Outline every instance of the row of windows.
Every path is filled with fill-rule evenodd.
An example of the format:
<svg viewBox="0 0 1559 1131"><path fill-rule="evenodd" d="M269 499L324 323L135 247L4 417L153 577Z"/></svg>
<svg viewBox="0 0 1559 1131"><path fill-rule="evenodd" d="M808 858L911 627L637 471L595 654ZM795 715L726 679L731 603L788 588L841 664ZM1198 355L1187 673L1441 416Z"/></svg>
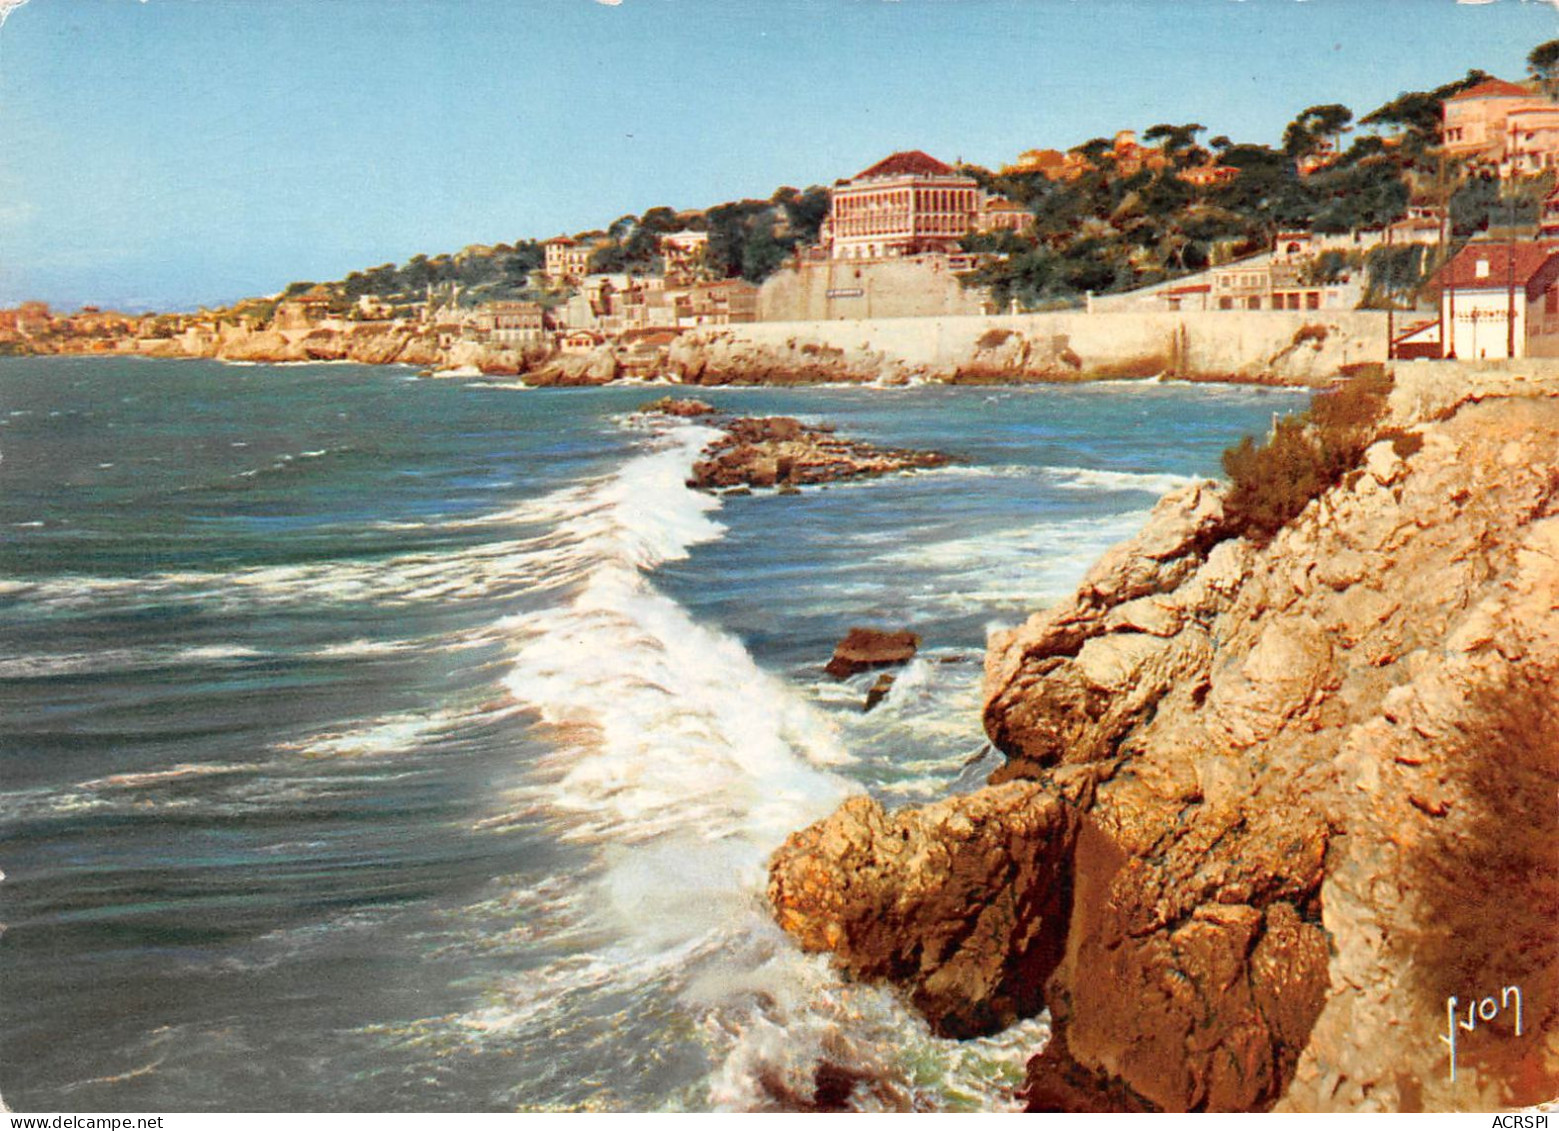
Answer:
<svg viewBox="0 0 1559 1131"><path fill-rule="evenodd" d="M907 210L912 207L920 212L974 212L977 207L976 190L957 190L908 189L864 194L841 195L835 198L833 208L836 216L851 216L887 209Z"/></svg>
<svg viewBox="0 0 1559 1131"><path fill-rule="evenodd" d="M846 259L873 259L885 255L893 257L893 248L879 245L863 245L861 246L841 248L838 257Z"/></svg>
<svg viewBox="0 0 1559 1131"><path fill-rule="evenodd" d="M920 216L915 223L916 233L960 236L966 233L971 225L968 217L955 215L950 216L940 215Z"/></svg>
<svg viewBox="0 0 1559 1131"><path fill-rule="evenodd" d="M1218 308L1222 310L1244 309L1251 310L1269 309L1278 311L1285 310L1320 310L1321 295L1319 291L1275 293L1270 297L1270 306L1266 306L1263 296L1255 295L1238 300L1230 296L1219 297Z"/></svg>
<svg viewBox="0 0 1559 1131"><path fill-rule="evenodd" d="M911 231L907 216L889 216L843 221L839 224L837 234L844 237L883 234L907 234Z"/></svg>
<svg viewBox="0 0 1559 1131"><path fill-rule="evenodd" d="M973 218L966 215L921 215L913 218L907 214L898 213L881 216L842 220L835 226L835 235L840 237L879 234L939 234L961 236L973 227Z"/></svg>

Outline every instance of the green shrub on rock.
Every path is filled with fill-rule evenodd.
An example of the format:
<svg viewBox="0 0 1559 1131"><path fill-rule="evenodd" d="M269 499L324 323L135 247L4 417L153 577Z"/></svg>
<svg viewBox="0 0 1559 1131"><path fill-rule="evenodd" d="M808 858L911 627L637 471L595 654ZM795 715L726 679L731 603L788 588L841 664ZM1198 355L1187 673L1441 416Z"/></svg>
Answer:
<svg viewBox="0 0 1559 1131"><path fill-rule="evenodd" d="M1232 533L1264 544L1316 498L1360 465L1365 451L1373 439L1392 387L1392 378L1381 366L1361 367L1345 383L1319 394L1306 412L1278 419L1267 441L1259 446L1248 436L1223 454L1222 465L1231 482L1224 506Z"/></svg>

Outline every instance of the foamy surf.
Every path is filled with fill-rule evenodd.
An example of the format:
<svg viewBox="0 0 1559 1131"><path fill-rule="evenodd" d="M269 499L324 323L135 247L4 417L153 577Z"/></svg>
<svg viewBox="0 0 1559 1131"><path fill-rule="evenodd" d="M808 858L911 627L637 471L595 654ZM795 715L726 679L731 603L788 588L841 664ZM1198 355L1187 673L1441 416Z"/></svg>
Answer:
<svg viewBox="0 0 1559 1131"><path fill-rule="evenodd" d="M505 620L517 645L506 687L561 735L563 749L542 765L551 802L576 820L570 836L628 844L683 830L708 841L737 836L761 855L812 814L826 810L848 791L844 783L817 769L849 759L826 723L777 678L760 670L739 639L696 623L683 607L655 589L647 574L659 565L685 557L691 547L719 537L725 529L709 517L719 501L685 486L688 466L712 433L705 427L678 425L591 494L588 510L560 528L573 541L583 569L577 591L569 603Z"/></svg>
<svg viewBox="0 0 1559 1131"><path fill-rule="evenodd" d="M1169 473L1136 472L1070 467L1047 467L1042 470L1059 488L1071 490L1135 491L1159 495L1203 481L1197 478Z"/></svg>
<svg viewBox="0 0 1559 1131"><path fill-rule="evenodd" d="M49 359L5 360L19 372L5 411L8 556L0 685L16 716L0 819L9 870L30 880L7 887L9 966L38 993L5 997L6 1099L22 1108L317 1109L1002 1109L1043 1034L1035 1021L991 1044L938 1042L891 987L850 984L779 931L763 898L768 850L858 786L890 807L976 787L997 761L979 727L981 626L1032 612L1034 589L1066 591L1151 493L1047 473L1048 467L1206 475L1229 440L1265 429L1277 402L1247 391L1161 389L901 390L689 390L726 408L824 419L848 434L960 453L966 464L793 498L727 499L688 492L681 482L709 433L623 412L657 393L594 390L517 396L375 369L245 371L138 359L133 404L116 363L84 363L68 382L52 378ZM920 631L922 652L869 714L861 710L877 672L834 683L820 669L844 628L861 622ZM93 1026L106 984L138 987L112 1027ZM56 467L85 480L62 492ZM276 462L274 477L232 479Z"/></svg>
<svg viewBox="0 0 1559 1131"><path fill-rule="evenodd" d="M684 436L682 442L631 461L595 494L592 522L572 525L595 559L569 605L507 620L517 644L507 688L553 732L558 751L538 766L535 785L505 799L508 806L549 809L563 839L597 847L601 869L593 904L618 941L611 963L568 961L556 976L565 987L581 975L642 993L650 980L676 993L701 1020L715 1064L706 1101L717 1108L750 1110L813 1104L819 1066L853 1080L849 1104L864 1109L909 1110L934 1104L905 1068L904 1033L917 1033L924 1059L935 1040L887 988L848 986L819 958L802 956L769 919L763 896L767 857L788 833L824 815L857 788L826 769L852 759L830 722L784 682L760 669L737 638L695 622L686 609L655 589L649 572L721 532L707 515L716 502L685 487L686 465L703 439ZM463 1020L459 1028L525 1025L544 1007L527 991L502 1010ZM918 680L909 676L898 706L911 710ZM679 987L670 975L686 967L697 971L691 983Z"/></svg>

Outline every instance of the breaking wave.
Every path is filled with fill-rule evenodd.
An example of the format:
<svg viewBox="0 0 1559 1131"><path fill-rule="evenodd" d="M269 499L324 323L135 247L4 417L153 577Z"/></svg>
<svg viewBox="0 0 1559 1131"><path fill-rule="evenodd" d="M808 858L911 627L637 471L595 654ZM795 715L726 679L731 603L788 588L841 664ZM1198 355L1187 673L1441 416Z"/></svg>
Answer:
<svg viewBox="0 0 1559 1131"><path fill-rule="evenodd" d="M1204 480L1196 478L1168 473L1146 473L1070 467L1048 467L1043 471L1059 488L1077 490L1117 491L1135 491L1160 495Z"/></svg>

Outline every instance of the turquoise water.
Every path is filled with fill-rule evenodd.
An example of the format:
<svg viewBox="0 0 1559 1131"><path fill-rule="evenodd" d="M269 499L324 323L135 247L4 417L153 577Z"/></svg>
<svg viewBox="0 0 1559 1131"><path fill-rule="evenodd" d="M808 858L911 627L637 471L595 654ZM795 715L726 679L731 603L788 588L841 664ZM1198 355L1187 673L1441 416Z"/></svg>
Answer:
<svg viewBox="0 0 1559 1131"><path fill-rule="evenodd" d="M862 789L897 804L975 787L996 763L978 727L984 634L1067 592L1104 548L1135 529L1158 493L1217 470L1220 449L1300 402L1292 392L1147 384L995 389L700 390L730 412L795 414L879 443L936 448L959 457L953 468L782 495L712 498L683 485L706 428L632 415L661 388L531 391L359 366L248 366L104 359L0 359L0 958L0 1093L17 1110L421 1110L763 1108L827 1057L864 1071L860 1107L1002 1107L1044 1020L980 1043L936 1041L885 989L847 985L770 926L762 902L765 858L784 837ZM852 624L915 628L925 645L880 708L861 713L869 675L838 684L821 672L835 641Z"/></svg>

